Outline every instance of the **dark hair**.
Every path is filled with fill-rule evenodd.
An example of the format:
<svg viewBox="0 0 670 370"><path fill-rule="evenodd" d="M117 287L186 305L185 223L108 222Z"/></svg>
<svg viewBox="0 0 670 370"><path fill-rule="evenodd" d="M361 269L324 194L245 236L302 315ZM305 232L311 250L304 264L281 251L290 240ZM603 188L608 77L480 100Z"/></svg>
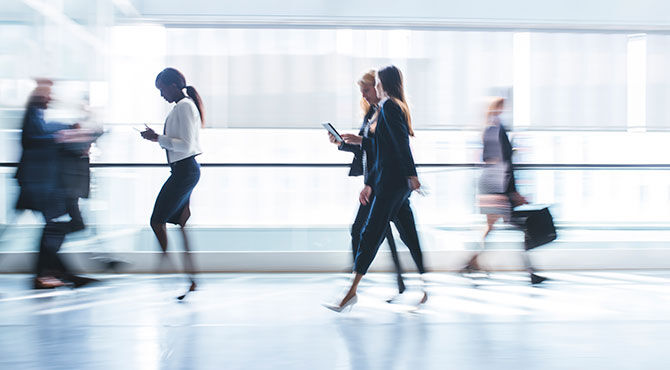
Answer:
<svg viewBox="0 0 670 370"><path fill-rule="evenodd" d="M182 73L177 70L173 68L166 68L157 75L155 84L158 85L159 80L166 85L174 84L177 88L182 89L186 89L186 93L194 102L198 110L201 119L202 127L204 127L204 109L201 98L194 87L186 85L185 77Z"/></svg>
<svg viewBox="0 0 670 370"><path fill-rule="evenodd" d="M377 75L382 85L384 90L395 103L399 105L405 116L406 122L407 123L410 136L414 136L409 109L405 97L403 83L403 78L402 74L398 68L392 65L380 69L377 73Z"/></svg>

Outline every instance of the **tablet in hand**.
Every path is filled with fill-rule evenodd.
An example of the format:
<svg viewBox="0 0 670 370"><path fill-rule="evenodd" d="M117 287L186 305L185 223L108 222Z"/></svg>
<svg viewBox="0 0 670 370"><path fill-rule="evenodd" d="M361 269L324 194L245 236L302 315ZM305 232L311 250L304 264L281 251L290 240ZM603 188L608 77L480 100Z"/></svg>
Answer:
<svg viewBox="0 0 670 370"><path fill-rule="evenodd" d="M323 123L322 126L332 134L338 142L344 142L344 140L340 135L330 123Z"/></svg>

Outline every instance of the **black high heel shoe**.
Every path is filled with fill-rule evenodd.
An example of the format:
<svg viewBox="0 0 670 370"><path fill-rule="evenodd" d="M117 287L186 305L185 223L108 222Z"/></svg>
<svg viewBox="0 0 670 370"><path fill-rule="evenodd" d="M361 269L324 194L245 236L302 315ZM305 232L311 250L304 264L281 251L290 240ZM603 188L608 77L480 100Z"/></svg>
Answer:
<svg viewBox="0 0 670 370"><path fill-rule="evenodd" d="M537 275L534 273L530 273L531 284L534 285L540 284L545 281L548 280L548 279L549 278L538 275Z"/></svg>
<svg viewBox="0 0 670 370"><path fill-rule="evenodd" d="M397 278L398 293L392 297L386 300L387 303L392 303L397 299L406 291L406 287L403 280L402 276L398 275Z"/></svg>
<svg viewBox="0 0 670 370"><path fill-rule="evenodd" d="M195 291L197 288L197 283L196 285L195 281L192 281L190 286L186 293L177 297L178 300L181 301L191 292Z"/></svg>
<svg viewBox="0 0 670 370"><path fill-rule="evenodd" d="M459 270L459 273L464 274L473 273L482 271L478 264L474 263L470 260L464 267Z"/></svg>

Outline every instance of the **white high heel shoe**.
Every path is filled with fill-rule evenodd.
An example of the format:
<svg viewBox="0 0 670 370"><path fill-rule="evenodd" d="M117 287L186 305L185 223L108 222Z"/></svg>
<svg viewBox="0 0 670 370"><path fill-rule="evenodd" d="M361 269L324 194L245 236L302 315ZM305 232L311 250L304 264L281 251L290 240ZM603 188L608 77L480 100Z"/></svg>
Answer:
<svg viewBox="0 0 670 370"><path fill-rule="evenodd" d="M403 293L397 293L392 297L386 300L386 302L390 304L396 302L401 297Z"/></svg>
<svg viewBox="0 0 670 370"><path fill-rule="evenodd" d="M422 287L423 295L421 299L418 304L419 305L425 304L427 302L428 298L428 296L426 286L427 285L425 280L423 276L421 278L421 283Z"/></svg>
<svg viewBox="0 0 670 370"><path fill-rule="evenodd" d="M357 295L355 295L344 304L342 306L333 304L323 303L322 305L327 308L338 313L343 311L345 308L349 307L350 310L353 306L353 305L357 303L358 299Z"/></svg>

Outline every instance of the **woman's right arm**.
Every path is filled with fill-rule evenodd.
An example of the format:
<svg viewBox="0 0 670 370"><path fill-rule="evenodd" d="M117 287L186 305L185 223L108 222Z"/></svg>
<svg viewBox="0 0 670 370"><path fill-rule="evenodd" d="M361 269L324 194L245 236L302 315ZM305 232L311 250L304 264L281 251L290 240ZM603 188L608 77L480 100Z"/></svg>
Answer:
<svg viewBox="0 0 670 370"><path fill-rule="evenodd" d="M338 147L339 150L344 151L351 152L357 155L361 153L362 149L361 150L361 145L352 144L348 144L343 142Z"/></svg>
<svg viewBox="0 0 670 370"><path fill-rule="evenodd" d="M405 120L404 114L399 105L389 99L384 106L385 121L387 128L387 134L397 158L398 161L397 166L401 173L409 178L417 176L416 168L410 146L409 141L409 129Z"/></svg>
<svg viewBox="0 0 670 370"><path fill-rule="evenodd" d="M364 135L364 130L366 123L364 122L359 132L358 136L361 136L363 142L360 144L350 144L345 142L341 143L338 147L339 150L344 151L351 152L358 156L362 154L362 150L366 150L365 145L365 141L368 140Z"/></svg>
<svg viewBox="0 0 670 370"><path fill-rule="evenodd" d="M57 132L61 130L68 129L73 126L55 122L45 122L43 117L36 108L30 107L28 110L24 119L23 134L28 140L35 142L51 142L55 141Z"/></svg>
<svg viewBox="0 0 670 370"><path fill-rule="evenodd" d="M195 136L196 131L200 122L195 118L191 109L187 104L176 106L178 118L176 121L180 123L174 128L176 132L173 138L166 135L158 135L157 140L160 146L164 149L175 151L186 151L191 146Z"/></svg>

